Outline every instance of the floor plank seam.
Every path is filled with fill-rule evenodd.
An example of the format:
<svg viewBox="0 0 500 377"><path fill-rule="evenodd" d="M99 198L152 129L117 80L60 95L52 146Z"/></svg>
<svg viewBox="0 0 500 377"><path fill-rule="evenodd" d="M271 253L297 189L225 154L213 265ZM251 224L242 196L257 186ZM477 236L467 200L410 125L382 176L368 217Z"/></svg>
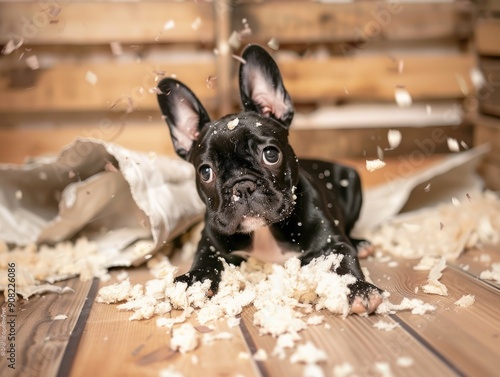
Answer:
<svg viewBox="0 0 500 377"><path fill-rule="evenodd" d="M270 375L264 366L263 362L256 360L252 357L258 350L256 345L244 321L241 319L239 326L241 332L250 352L254 364L262 377L270 377Z"/></svg>
<svg viewBox="0 0 500 377"><path fill-rule="evenodd" d="M68 343L65 350L57 375L57 377L65 377L69 375L75 358L77 353L78 347L81 339L96 296L97 296L100 281L98 278L94 278L81 311L78 319L73 329Z"/></svg>
<svg viewBox="0 0 500 377"><path fill-rule="evenodd" d="M480 278L480 277L473 273L465 270L459 266L455 264L447 264L447 266L457 271L466 275L472 279L476 282L481 283L485 286L492 289L496 292L498 293L500 290L500 288L492 281L485 280Z"/></svg>
<svg viewBox="0 0 500 377"><path fill-rule="evenodd" d="M458 376L464 377L468 376L463 372L434 347L420 335L417 331L413 329L403 320L396 315L398 314L391 314L388 316L398 323L404 331L405 331L417 341L432 354L438 358L442 362L452 371Z"/></svg>

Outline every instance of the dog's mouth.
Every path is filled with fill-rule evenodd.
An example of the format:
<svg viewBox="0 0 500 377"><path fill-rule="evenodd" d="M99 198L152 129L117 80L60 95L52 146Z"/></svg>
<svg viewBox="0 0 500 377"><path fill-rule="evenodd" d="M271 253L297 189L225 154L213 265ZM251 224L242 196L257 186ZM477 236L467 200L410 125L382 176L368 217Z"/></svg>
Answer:
<svg viewBox="0 0 500 377"><path fill-rule="evenodd" d="M250 233L258 229L267 225L268 225L268 221L262 217L258 216L243 216L243 218L239 225L237 229L237 232L242 233Z"/></svg>

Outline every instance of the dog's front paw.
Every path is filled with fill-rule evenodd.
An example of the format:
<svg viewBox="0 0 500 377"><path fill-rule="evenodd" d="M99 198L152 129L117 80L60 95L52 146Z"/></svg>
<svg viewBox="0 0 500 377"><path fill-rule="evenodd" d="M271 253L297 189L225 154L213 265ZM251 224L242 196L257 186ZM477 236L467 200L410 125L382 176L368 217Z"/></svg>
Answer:
<svg viewBox="0 0 500 377"><path fill-rule="evenodd" d="M207 293L207 297L211 297L217 292L220 281L220 275L215 271L204 269L195 269L186 273L175 278L175 282L184 282L188 284L188 287L196 282L200 282L202 283L206 280L210 280L211 284L210 289Z"/></svg>
<svg viewBox="0 0 500 377"><path fill-rule="evenodd" d="M363 259L368 257L374 254L375 252L375 247L368 241L364 239L361 239L351 238L351 240L357 251L357 253L358 257Z"/></svg>
<svg viewBox="0 0 500 377"><path fill-rule="evenodd" d="M349 286L351 291L349 295L349 301L351 305L351 313L358 314L368 314L373 313L382 302L383 300L383 291L378 288L372 284L362 280L358 280L357 282Z"/></svg>

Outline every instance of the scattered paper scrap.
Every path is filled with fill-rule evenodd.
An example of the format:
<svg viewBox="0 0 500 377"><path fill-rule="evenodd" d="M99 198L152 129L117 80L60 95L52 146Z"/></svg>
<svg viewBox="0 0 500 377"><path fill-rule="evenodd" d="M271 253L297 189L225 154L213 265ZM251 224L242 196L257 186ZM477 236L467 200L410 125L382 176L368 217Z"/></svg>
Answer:
<svg viewBox="0 0 500 377"><path fill-rule="evenodd" d="M274 50L278 50L280 45L277 39L273 37L273 38L270 39L267 44L268 47Z"/></svg>
<svg viewBox="0 0 500 377"><path fill-rule="evenodd" d="M98 80L97 75L91 71L87 71L86 74L86 81L92 85L96 85Z"/></svg>
<svg viewBox="0 0 500 377"><path fill-rule="evenodd" d="M398 106L403 107L408 107L412 105L412 98L410 94L404 87L399 86L395 88L395 99Z"/></svg>
<svg viewBox="0 0 500 377"><path fill-rule="evenodd" d="M9 40L3 48L2 50L2 54L4 55L8 55L12 53L14 51L18 49L23 45L24 41L24 40L22 37L17 43L12 39Z"/></svg>
<svg viewBox="0 0 500 377"><path fill-rule="evenodd" d="M175 21L173 19L169 19L168 22L167 20L163 26L163 30L170 30L174 28L175 28Z"/></svg>
<svg viewBox="0 0 500 377"><path fill-rule="evenodd" d="M387 135L389 144L391 148L392 149L393 149L397 148L400 144L402 139L402 135L400 131L398 130L389 130Z"/></svg>
<svg viewBox="0 0 500 377"><path fill-rule="evenodd" d="M197 17L193 22L191 25L191 28L194 30L198 30L200 28L202 21L200 17Z"/></svg>
<svg viewBox="0 0 500 377"><path fill-rule="evenodd" d="M30 69L35 70L39 69L40 67L40 65L38 59L36 55L31 55L25 59L26 63Z"/></svg>
<svg viewBox="0 0 500 377"><path fill-rule="evenodd" d="M458 142L457 139L449 137L447 139L447 145L450 151L453 152L460 152L460 147Z"/></svg>

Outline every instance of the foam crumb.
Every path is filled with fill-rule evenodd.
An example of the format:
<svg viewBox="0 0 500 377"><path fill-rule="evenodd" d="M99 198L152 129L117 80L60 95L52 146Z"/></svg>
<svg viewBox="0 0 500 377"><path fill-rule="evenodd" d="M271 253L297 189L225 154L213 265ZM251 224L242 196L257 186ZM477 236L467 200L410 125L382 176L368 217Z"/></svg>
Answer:
<svg viewBox="0 0 500 377"><path fill-rule="evenodd" d="M419 263L413 267L414 270L419 271L428 271L437 263L439 259L433 256L423 256L419 261Z"/></svg>
<svg viewBox="0 0 500 377"><path fill-rule="evenodd" d="M95 302L109 304L118 302L126 300L129 296L131 288L131 284L129 278L119 283L115 283L112 285L102 287L99 291Z"/></svg>
<svg viewBox="0 0 500 377"><path fill-rule="evenodd" d="M240 325L241 319L236 317L231 317L227 319L227 323L230 328L237 327Z"/></svg>
<svg viewBox="0 0 500 377"><path fill-rule="evenodd" d="M406 297L402 299L401 304L393 304L387 301L382 302L375 312L378 314L390 314L394 313L398 311L411 311L412 314L419 315L423 315L435 311L436 307L430 304L426 303L419 299L411 299Z"/></svg>
<svg viewBox="0 0 500 377"><path fill-rule="evenodd" d="M399 324L395 322L388 322L381 320L380 320L373 324L374 329L375 328L381 330L387 331L391 331L396 328L399 327Z"/></svg>
<svg viewBox="0 0 500 377"><path fill-rule="evenodd" d="M243 360L249 360L250 358L250 354L247 352L240 352L238 355L238 359Z"/></svg>
<svg viewBox="0 0 500 377"><path fill-rule="evenodd" d="M124 270L120 272L116 277L117 281L120 282L124 281L125 280L129 277L127 272Z"/></svg>
<svg viewBox="0 0 500 377"><path fill-rule="evenodd" d="M53 320L64 320L68 318L68 316L64 314L60 314L55 316L54 315Z"/></svg>
<svg viewBox="0 0 500 377"><path fill-rule="evenodd" d="M464 307L468 307L472 306L475 302L475 296L470 294L468 295L464 295L458 300L453 303L457 306Z"/></svg>
<svg viewBox="0 0 500 377"><path fill-rule="evenodd" d="M492 259L491 255L483 253L481 253L479 257L479 261L482 263L488 264L491 263Z"/></svg>
<svg viewBox="0 0 500 377"><path fill-rule="evenodd" d="M446 257L441 257L440 259L430 270L428 278L428 282L426 285L422 286L422 290L426 293L431 294L435 294L444 296L448 296L448 291L446 286L438 280L442 277L442 272L446 267Z"/></svg>
<svg viewBox="0 0 500 377"><path fill-rule="evenodd" d="M322 377L325 375L322 368L319 365L315 364L306 364L303 371L303 377Z"/></svg>
<svg viewBox="0 0 500 377"><path fill-rule="evenodd" d="M213 333L207 333L203 335L203 343L207 345L211 345L212 344L216 341L223 340L229 340L233 339L233 335L231 333L227 332L218 332L218 333L211 334Z"/></svg>
<svg viewBox="0 0 500 377"><path fill-rule="evenodd" d="M333 376L336 377L349 377L354 374L355 371L353 367L350 363L346 362L342 363L342 364L334 366L333 371Z"/></svg>
<svg viewBox="0 0 500 377"><path fill-rule="evenodd" d="M259 349L254 353L253 358L254 360L259 361L266 361L268 358L267 352L263 349Z"/></svg>
<svg viewBox="0 0 500 377"><path fill-rule="evenodd" d="M391 364L389 364L385 362L376 362L375 364L375 368L379 373L381 377L392 377L393 375L390 365Z"/></svg>
<svg viewBox="0 0 500 377"><path fill-rule="evenodd" d="M320 325L324 320L324 316L320 315L313 315L308 318L306 322L309 325Z"/></svg>
<svg viewBox="0 0 500 377"><path fill-rule="evenodd" d="M370 172L372 172L380 169L384 167L386 164L385 162L379 159L374 159L376 160L366 160L366 169Z"/></svg>
<svg viewBox="0 0 500 377"><path fill-rule="evenodd" d="M295 352L291 355L290 360L291 363L297 363L314 364L326 361L327 357L326 353L322 350L316 347L312 342L309 341L304 344L298 345Z"/></svg>
<svg viewBox="0 0 500 377"><path fill-rule="evenodd" d="M414 359L408 356L401 356L396 360L396 364L401 367L404 368L408 368L414 365Z"/></svg>
<svg viewBox="0 0 500 377"><path fill-rule="evenodd" d="M234 118L234 119L230 121L227 123L227 127L229 130L233 130L238 126L239 122L239 118Z"/></svg>
<svg viewBox="0 0 500 377"><path fill-rule="evenodd" d="M174 351L178 351L181 353L186 353L192 351L198 347L199 341L199 336L196 330L192 325L188 323L184 323L179 328L173 329L171 338L170 343L170 348Z"/></svg>
<svg viewBox="0 0 500 377"><path fill-rule="evenodd" d="M184 377L184 375L180 372L176 371L171 365L170 367L160 370L158 376L161 377Z"/></svg>
<svg viewBox="0 0 500 377"><path fill-rule="evenodd" d="M482 272L481 271L480 277L481 279L495 281L496 283L500 283L500 263L493 263L490 270L486 270Z"/></svg>
<svg viewBox="0 0 500 377"><path fill-rule="evenodd" d="M291 349L295 346L295 342L301 340L301 336L296 333L286 333L278 336L275 347L273 350L272 355L277 357L281 360L285 359L286 355L285 349Z"/></svg>

